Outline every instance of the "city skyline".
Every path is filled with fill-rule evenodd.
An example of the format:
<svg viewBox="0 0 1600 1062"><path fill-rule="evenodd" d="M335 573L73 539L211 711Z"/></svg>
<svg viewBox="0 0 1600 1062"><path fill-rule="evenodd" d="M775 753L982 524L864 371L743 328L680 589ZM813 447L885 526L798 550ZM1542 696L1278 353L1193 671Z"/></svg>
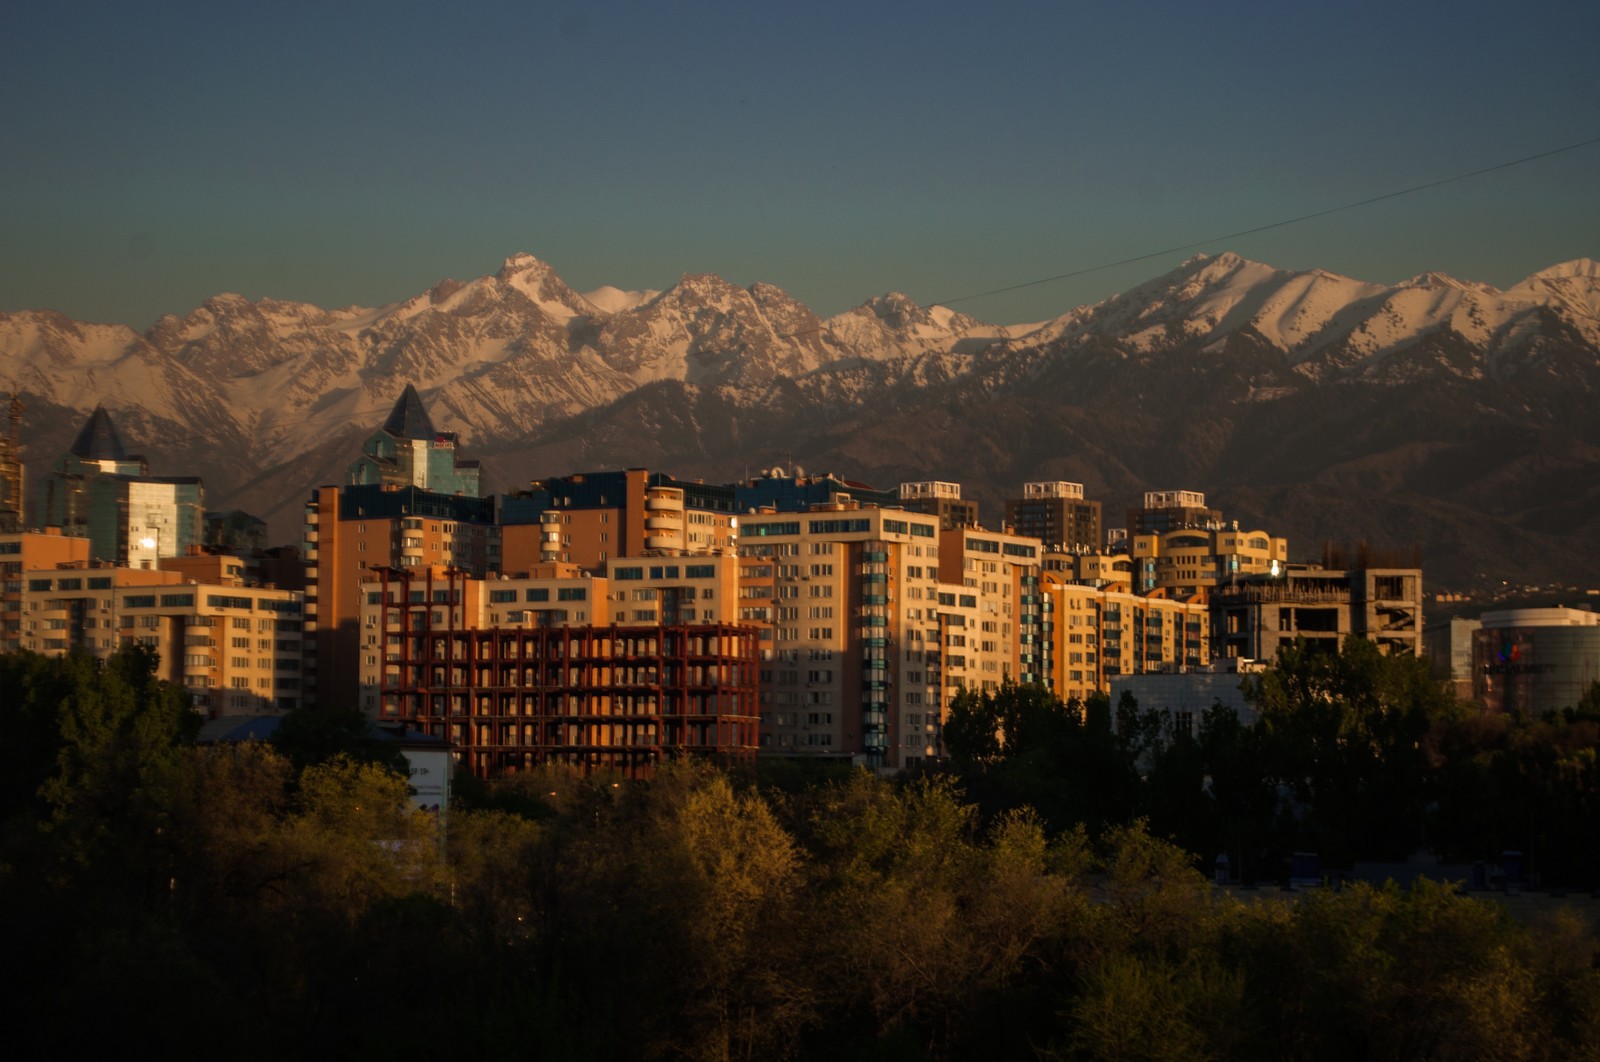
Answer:
<svg viewBox="0 0 1600 1062"><path fill-rule="evenodd" d="M444 279L482 276L519 250L549 261L576 290L668 288L681 273L714 272L736 283L772 282L826 316L892 289L1000 324L1047 319L1140 283L1193 253L1229 250L1286 269L1321 268L1385 284L1431 269L1503 287L1536 270L1600 250L1600 219L1590 192L1600 174L1599 144L1332 216L1103 270L1102 265L1414 187L1590 139L1599 95L1585 54L1600 20L1592 6L1553 2L1511 19L1487 5L1390 9L1362 6L1290 17L1265 5L1127 12L889 4L853 14L709 5L690 12L605 3L549 13L492 3L451 22L420 6L367 4L262 17L178 4L130 12L104 5L20 11L4 46L5 188L0 200L0 309L44 308L139 329L223 291L336 306L388 304ZM1086 275L982 299L971 295L1082 269Z"/></svg>

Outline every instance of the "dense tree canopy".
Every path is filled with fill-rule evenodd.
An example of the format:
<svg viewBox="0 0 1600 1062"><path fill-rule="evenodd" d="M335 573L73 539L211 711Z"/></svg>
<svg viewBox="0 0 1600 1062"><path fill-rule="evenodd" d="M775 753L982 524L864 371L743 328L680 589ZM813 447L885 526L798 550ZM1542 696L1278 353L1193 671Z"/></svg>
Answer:
<svg viewBox="0 0 1600 1062"><path fill-rule="evenodd" d="M1063 705L1035 689L964 698L951 717L954 769L891 782L859 770L774 788L701 765L671 762L647 783L538 770L492 786L465 786L447 824L411 810L401 776L343 753L292 757L273 745L199 747L182 693L152 679L149 658L133 653L111 662L0 657L0 733L20 766L4 791L3 929L14 968L28 972L13 993L15 1053L70 1058L130 1045L168 1057L596 1058L1242 1058L1582 1058L1600 1039L1600 945L1592 927L1558 905L1532 924L1441 885L1243 894L1212 888L1184 836L1254 852L1264 866L1278 845L1336 836L1357 851L1411 840L1407 822L1364 833L1319 806L1332 794L1393 801L1435 828L1474 778L1544 800L1550 830L1580 811L1594 742L1581 718L1478 729L1368 660L1295 662L1263 687L1256 727L1216 710L1192 736L1132 704ZM1391 755L1425 774L1422 797L1389 773ZM1461 810L1450 843L1475 844Z"/></svg>

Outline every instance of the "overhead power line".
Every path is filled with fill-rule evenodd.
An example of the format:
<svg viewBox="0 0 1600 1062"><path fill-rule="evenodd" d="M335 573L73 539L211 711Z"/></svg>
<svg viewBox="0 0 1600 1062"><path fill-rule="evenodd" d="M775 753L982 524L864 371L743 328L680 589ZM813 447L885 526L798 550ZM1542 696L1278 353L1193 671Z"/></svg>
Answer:
<svg viewBox="0 0 1600 1062"><path fill-rule="evenodd" d="M929 305L950 306L954 304L1016 291L1086 275L1167 255L1198 248L1324 217L1519 166L1600 143L1600 135L1582 141L1374 196L1249 228L1134 256L1050 276L944 300L937 300Z"/></svg>

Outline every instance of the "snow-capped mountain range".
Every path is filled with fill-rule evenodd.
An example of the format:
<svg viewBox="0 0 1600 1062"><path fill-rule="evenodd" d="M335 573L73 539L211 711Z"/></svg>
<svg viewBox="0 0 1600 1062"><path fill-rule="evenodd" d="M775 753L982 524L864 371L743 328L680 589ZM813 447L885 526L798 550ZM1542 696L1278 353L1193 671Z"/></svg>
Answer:
<svg viewBox="0 0 1600 1062"><path fill-rule="evenodd" d="M1431 272L1390 286L1319 271L1285 271L1229 254L1198 258L1129 291L1040 324L1003 327L893 292L826 319L770 284L738 287L712 275L686 275L665 291L573 291L544 261L519 253L489 277L451 281L382 308L323 309L309 304L218 294L184 316L166 315L143 334L123 326L81 323L47 309L0 314L0 390L19 390L31 408L70 423L104 402L134 447L203 465L154 471L205 475L212 504L291 514L314 483L337 479L352 437L377 424L406 382L417 384L440 428L462 432L468 452L498 456L509 481L583 467L526 467L544 449L548 460L651 462L649 425L696 437L687 453L725 479L774 455L749 448L782 446L797 457L820 443L825 426L861 422L861 434L881 433L885 409L966 408L982 419L981 403L1049 400L1086 416L1091 405L1120 418L1167 417L1173 425L1240 420L1243 410L1315 392L1350 398L1355 385L1395 395L1476 383L1520 395L1531 374L1560 377L1559 398L1594 394L1600 375L1600 264L1586 258L1545 269L1504 290ZM634 459L596 449L607 410L623 410L645 424ZM1140 469L1109 443L1094 448L1127 471L1080 469L1070 477L1126 491L1161 468ZM32 467L53 461L73 426L25 437ZM1052 478L1015 455L1002 454L1008 477ZM683 407L736 423L677 425ZM912 464L861 456L861 474ZM569 441L577 424L587 424L583 447ZM1486 394L1472 400L1488 409L1504 404ZM950 474L929 466L911 477ZM1001 497L1019 484L995 483Z"/></svg>

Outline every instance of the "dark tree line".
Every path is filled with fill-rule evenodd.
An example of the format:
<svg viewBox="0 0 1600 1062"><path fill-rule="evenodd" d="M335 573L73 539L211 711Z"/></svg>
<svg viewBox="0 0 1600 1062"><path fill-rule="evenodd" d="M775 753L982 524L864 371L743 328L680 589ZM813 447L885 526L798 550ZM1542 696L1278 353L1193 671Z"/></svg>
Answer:
<svg viewBox="0 0 1600 1062"><path fill-rule="evenodd" d="M957 771L890 782L867 774L742 776L688 763L669 765L647 784L542 770L493 786L463 782L447 827L409 809L404 779L328 719L295 722L283 746L196 747L183 694L150 679L150 659L129 653L111 662L0 657L0 731L15 764L0 805L4 937L13 975L11 1044L18 1057L78 1057L109 1048L151 1056L262 1058L795 1058L1550 1059L1592 1056L1600 1035L1600 946L1591 927L1561 908L1536 925L1513 922L1498 908L1429 884L1243 900L1211 888L1191 852L1160 837L1176 827L1143 821L1160 791L1187 792L1194 768L1173 751L1179 743L1127 705L1114 729L1108 704L1084 718L1033 691L1008 691L951 722L971 731ZM1239 821L1286 829L1241 793ZM1190 750L1194 761L1246 746L1241 734ZM1220 829L1226 817L1191 811L1194 829ZM979 716L995 711L1004 741Z"/></svg>
<svg viewBox="0 0 1600 1062"><path fill-rule="evenodd" d="M1241 679L1260 718L1246 726L1233 711L1216 705L1189 732L1165 712L1142 710L1129 698L1113 708L1104 696L1066 705L1042 689L1009 687L994 695L964 694L953 705L945 732L951 768L987 815L1020 805L1035 808L1054 831L1087 822L1091 830L1143 816L1156 832L1205 858L1226 854L1232 871L1249 881L1284 878L1292 852L1315 852L1326 869L1345 870L1358 861L1400 861L1427 850L1448 864L1497 863L1506 850L1519 850L1545 884L1600 887L1600 846L1593 838L1600 807L1600 684L1577 706L1535 721L1483 716L1455 702L1416 658L1382 656L1370 642L1351 638L1339 652L1321 651L1301 643L1286 649L1274 668Z"/></svg>

